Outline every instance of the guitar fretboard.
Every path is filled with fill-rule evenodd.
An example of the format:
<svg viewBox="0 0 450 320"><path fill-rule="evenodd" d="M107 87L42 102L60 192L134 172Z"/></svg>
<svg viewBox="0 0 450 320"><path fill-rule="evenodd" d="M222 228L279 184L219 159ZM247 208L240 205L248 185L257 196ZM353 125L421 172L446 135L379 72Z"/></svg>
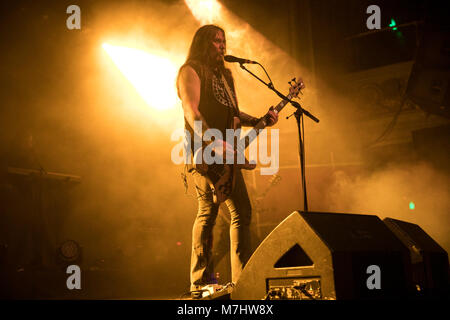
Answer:
<svg viewBox="0 0 450 320"><path fill-rule="evenodd" d="M242 152L254 141L261 131L262 130L268 125L264 116L254 127L255 132L256 130L256 135L250 134L245 135L239 142L237 146L237 150L238 152ZM282 110L289 101L287 100L281 100L274 108L274 110L278 113ZM286 97L290 100L292 99L292 95L290 94Z"/></svg>

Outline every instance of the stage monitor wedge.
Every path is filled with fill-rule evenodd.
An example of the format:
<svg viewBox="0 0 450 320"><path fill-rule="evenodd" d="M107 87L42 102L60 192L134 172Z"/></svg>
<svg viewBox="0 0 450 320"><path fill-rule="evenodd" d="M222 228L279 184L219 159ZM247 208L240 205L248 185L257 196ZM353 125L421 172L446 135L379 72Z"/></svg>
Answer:
<svg viewBox="0 0 450 320"><path fill-rule="evenodd" d="M410 289L408 286L410 277L408 269L409 253L407 248L387 227L377 216L368 215L333 213L305 212L295 211L277 226L263 241L248 261L232 293L232 300L289 299L297 300L306 299L332 300L337 299L376 299L404 297Z"/></svg>

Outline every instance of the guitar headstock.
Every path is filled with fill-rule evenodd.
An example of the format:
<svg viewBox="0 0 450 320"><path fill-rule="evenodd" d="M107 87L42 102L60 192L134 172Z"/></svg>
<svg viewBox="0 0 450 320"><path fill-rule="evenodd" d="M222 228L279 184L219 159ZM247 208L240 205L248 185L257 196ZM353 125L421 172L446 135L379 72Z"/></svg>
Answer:
<svg viewBox="0 0 450 320"><path fill-rule="evenodd" d="M305 85L301 77L299 77L299 79L294 78L290 81L288 82L290 85L289 94L291 97L291 99L297 97L300 92L301 94L301 90L305 88Z"/></svg>

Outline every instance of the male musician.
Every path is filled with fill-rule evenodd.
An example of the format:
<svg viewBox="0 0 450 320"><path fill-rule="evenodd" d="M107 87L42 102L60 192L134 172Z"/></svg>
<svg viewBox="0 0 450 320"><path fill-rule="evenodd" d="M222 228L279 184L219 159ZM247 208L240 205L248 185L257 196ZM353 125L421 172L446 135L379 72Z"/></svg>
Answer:
<svg viewBox="0 0 450 320"><path fill-rule="evenodd" d="M243 126L255 126L260 119L249 115L238 109L233 78L230 70L224 67L224 57L226 50L226 43L224 30L214 25L205 25L198 29L193 38L185 64L180 68L177 81L178 94L182 102L184 113L186 129L190 132L192 141L194 140L194 121L202 121L202 131L212 128L220 130L225 138L226 129L233 128L233 116L239 117ZM192 297L197 298L201 297L201 289L214 282L212 259L212 233L220 204L214 203L211 189L205 176L195 170L192 170L197 192L198 204L198 212L193 227L192 243L191 272L190 276ZM235 185L231 197L225 201L230 213L230 239L232 282L236 283L245 264L250 256L250 233L251 207L245 183L241 171L237 170L235 180ZM270 109L266 117L269 126L274 125L278 120L277 113ZM233 152L232 147L226 141L219 141L223 146L224 151Z"/></svg>

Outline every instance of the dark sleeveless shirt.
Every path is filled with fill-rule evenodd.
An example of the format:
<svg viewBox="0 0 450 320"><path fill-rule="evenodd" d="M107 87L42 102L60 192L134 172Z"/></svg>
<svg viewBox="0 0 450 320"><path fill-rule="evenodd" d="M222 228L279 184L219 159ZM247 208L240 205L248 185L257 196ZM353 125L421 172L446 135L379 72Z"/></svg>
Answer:
<svg viewBox="0 0 450 320"><path fill-rule="evenodd" d="M184 66L188 65L193 68L199 77L201 82L200 95L199 110L209 127L220 130L222 133L224 141L226 138L226 129L233 128L233 116L238 116L238 111L234 108L224 84L222 80L222 76L220 72L216 70L214 71L197 61L191 61L181 66L180 71ZM225 69L224 76L231 90L235 102L237 102L234 83L231 73L228 69ZM185 127L189 132L191 136L191 149L195 153L193 139L194 141L194 130L185 118Z"/></svg>

